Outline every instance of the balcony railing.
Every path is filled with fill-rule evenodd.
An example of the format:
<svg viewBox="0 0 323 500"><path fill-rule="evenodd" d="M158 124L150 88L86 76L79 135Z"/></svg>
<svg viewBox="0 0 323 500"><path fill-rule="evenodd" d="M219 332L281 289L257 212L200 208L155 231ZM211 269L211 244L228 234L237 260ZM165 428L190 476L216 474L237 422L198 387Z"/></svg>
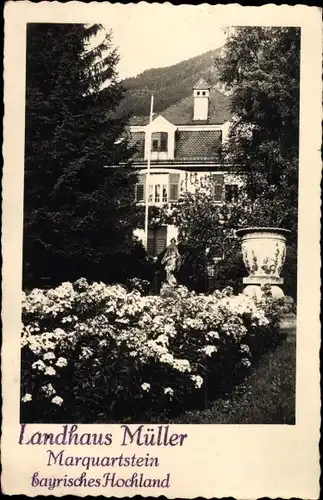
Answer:
<svg viewBox="0 0 323 500"><path fill-rule="evenodd" d="M151 159L151 164L175 164L196 163L219 163L220 159L219 157L199 157L195 156L193 157L183 157L171 159ZM147 164L147 159L141 158L134 158L133 163Z"/></svg>

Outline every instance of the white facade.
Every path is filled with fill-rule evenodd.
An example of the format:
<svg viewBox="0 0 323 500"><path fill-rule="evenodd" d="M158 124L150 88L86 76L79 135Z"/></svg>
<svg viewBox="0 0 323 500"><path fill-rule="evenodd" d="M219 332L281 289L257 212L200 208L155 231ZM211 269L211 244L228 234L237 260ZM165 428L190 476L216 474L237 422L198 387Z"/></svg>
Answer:
<svg viewBox="0 0 323 500"><path fill-rule="evenodd" d="M175 152L175 135L176 127L161 116L159 116L152 122L151 126L149 123L145 128L145 148L144 159L147 160L150 152L151 156L151 160L173 160ZM165 150L160 150L160 146L155 152L152 147L153 143L153 139L155 134L162 134L162 133L166 134L167 141Z"/></svg>
<svg viewBox="0 0 323 500"><path fill-rule="evenodd" d="M176 202L179 197L186 192L192 193L199 189L209 190L210 186L209 182L211 177L216 181L219 180L220 188L215 201L222 203L226 198L226 186L234 186L241 187L243 183L241 177L225 171L212 171L186 170L172 169L166 167L162 169L151 168L148 180L148 201L149 205L162 206L168 203ZM178 195L175 199L171 197L170 188L170 175L178 175ZM142 179L146 190L146 176L147 168L139 170L139 175ZM136 198L137 204L145 204L145 190L140 198Z"/></svg>
<svg viewBox="0 0 323 500"><path fill-rule="evenodd" d="M214 201L220 204L235 197L237 191L242 182L241 178L221 166L220 160L222 144L227 140L230 126L229 115L221 112L217 115L213 115L216 110L216 92L213 91L211 102L210 89L202 78L195 86L193 90L191 115L185 102L182 115L180 105L173 105L171 112L166 113L167 119L161 115L154 116L151 124L141 125L133 125L130 130L134 137L137 132L141 142L139 157L136 161L139 178L136 188L136 203L145 207L147 190L148 190L148 205L159 207L175 204L183 193L192 193L197 189L207 190L213 195ZM177 228L173 225L167 225L148 231L148 253L157 256L170 243L171 237L177 239ZM143 230L137 229L135 234L140 240L145 241L145 235ZM147 177L147 165L150 161L149 175ZM212 183L208 182L212 176Z"/></svg>

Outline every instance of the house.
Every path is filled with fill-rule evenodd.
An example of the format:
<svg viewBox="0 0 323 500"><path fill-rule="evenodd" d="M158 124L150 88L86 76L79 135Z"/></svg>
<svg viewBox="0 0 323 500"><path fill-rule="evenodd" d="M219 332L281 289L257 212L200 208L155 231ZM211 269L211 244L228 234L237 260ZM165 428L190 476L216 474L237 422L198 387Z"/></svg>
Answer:
<svg viewBox="0 0 323 500"><path fill-rule="evenodd" d="M219 203L236 195L240 179L221 164L221 153L222 145L228 136L230 115L229 110L229 97L225 95L215 88L211 88L204 79L200 79L195 85L191 96L185 98L158 114L154 114L151 125L148 117L133 117L130 124L131 143L136 146L136 152L133 158L133 163L139 171L139 181L136 187L136 203L145 205L147 187L149 205L160 206L177 202L182 193L195 190L198 186L202 186L207 177L213 175L213 194ZM172 237L177 238L177 229L174 225L171 224L148 230L148 254L155 256L161 253L169 243ZM146 174L149 154L150 154L150 172L148 186L146 186ZM136 234L139 238L144 239L144 231L137 229Z"/></svg>

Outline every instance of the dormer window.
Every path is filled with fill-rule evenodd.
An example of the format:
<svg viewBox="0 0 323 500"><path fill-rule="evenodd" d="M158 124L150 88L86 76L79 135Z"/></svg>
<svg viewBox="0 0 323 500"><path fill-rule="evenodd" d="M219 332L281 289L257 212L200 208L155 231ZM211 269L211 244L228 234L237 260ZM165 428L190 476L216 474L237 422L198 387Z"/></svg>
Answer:
<svg viewBox="0 0 323 500"><path fill-rule="evenodd" d="M152 152L167 152L168 150L168 133L166 132L154 132L153 134L152 132L151 148Z"/></svg>
<svg viewBox="0 0 323 500"><path fill-rule="evenodd" d="M170 160L174 159L175 147L175 132L177 127L160 115L153 120L151 124L147 125L145 132L145 161L149 158L153 161L164 161L170 159Z"/></svg>

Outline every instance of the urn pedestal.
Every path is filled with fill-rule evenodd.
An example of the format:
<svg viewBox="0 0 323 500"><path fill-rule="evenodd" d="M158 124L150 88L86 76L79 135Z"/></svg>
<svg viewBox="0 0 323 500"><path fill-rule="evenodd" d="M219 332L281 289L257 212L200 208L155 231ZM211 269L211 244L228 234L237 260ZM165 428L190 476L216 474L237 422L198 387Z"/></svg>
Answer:
<svg viewBox="0 0 323 500"><path fill-rule="evenodd" d="M238 230L237 235L241 237L241 244L243 260L249 276L243 279L243 282L246 286L243 293L260 298L261 294L261 286L267 284L271 286L271 292L273 296L277 298L284 297L284 293L281 287L284 281L280 276L285 261L286 253L286 238L290 231L285 229L260 227L252 227Z"/></svg>

